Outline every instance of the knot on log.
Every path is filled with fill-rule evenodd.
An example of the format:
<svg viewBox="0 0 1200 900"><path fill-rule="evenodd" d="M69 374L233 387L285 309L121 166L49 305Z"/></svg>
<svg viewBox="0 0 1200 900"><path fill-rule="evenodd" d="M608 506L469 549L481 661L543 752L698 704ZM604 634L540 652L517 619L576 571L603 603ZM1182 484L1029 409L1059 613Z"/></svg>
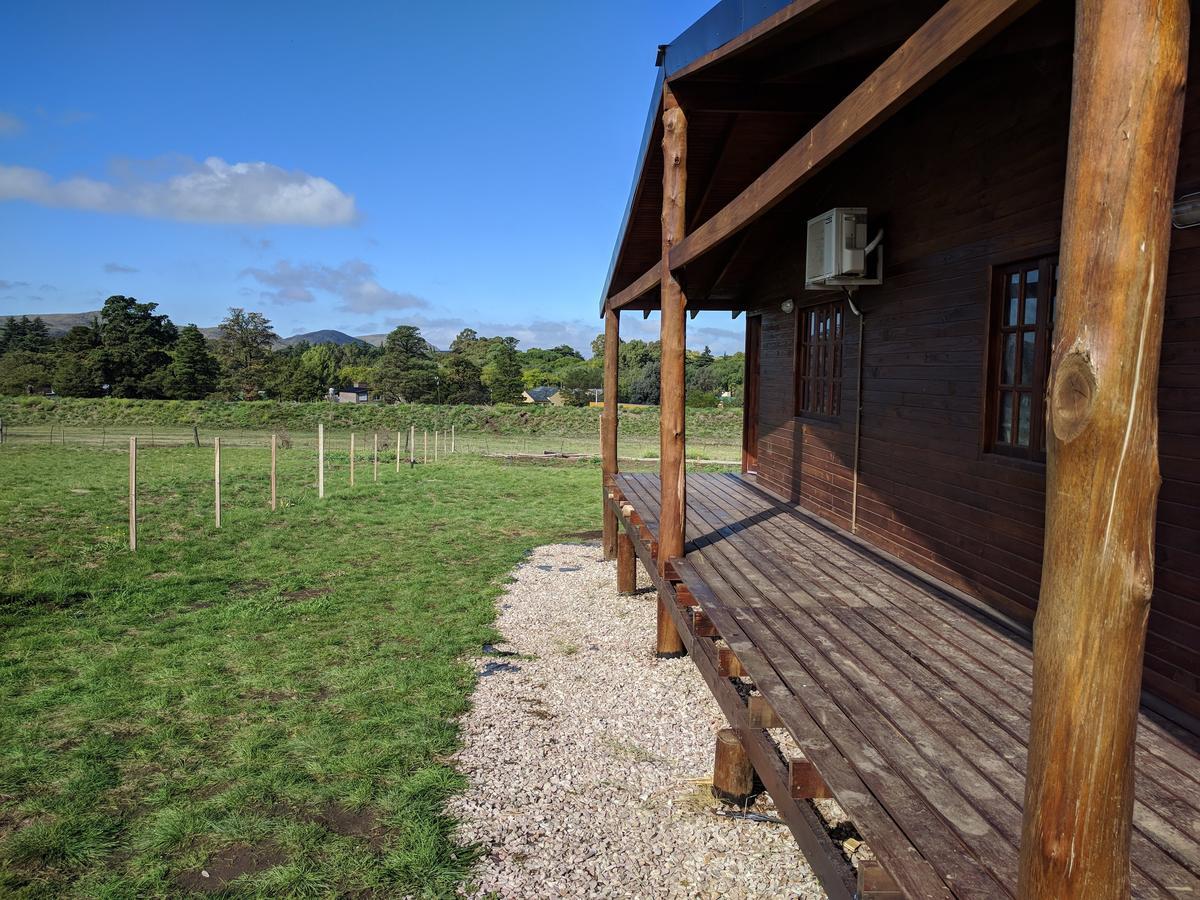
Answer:
<svg viewBox="0 0 1200 900"><path fill-rule="evenodd" d="M1055 435L1062 443L1069 443L1081 434L1090 422L1095 405L1097 389L1097 380L1095 370L1087 354L1078 350L1072 350L1065 357L1056 371L1051 389L1050 408L1051 424Z"/></svg>

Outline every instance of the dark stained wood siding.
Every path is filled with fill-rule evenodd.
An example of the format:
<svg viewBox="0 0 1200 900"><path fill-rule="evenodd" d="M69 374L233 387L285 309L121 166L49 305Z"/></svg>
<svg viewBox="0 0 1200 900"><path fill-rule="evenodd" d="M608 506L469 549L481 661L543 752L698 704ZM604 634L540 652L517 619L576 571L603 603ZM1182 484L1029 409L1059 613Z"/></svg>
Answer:
<svg viewBox="0 0 1200 900"><path fill-rule="evenodd" d="M982 420L990 267L1057 250L1065 166L1070 85L1070 46L1056 48L981 58L967 63L788 203L791 223L756 289L763 317L759 471L761 485L849 528L851 507L857 322L848 316L844 357L842 414L837 422L793 417L795 316L780 313L778 301L792 295L801 306L830 296L802 290L803 221L834 205L869 206L873 225L886 227L886 284L859 294L866 315L858 534L1020 621L1031 622L1038 594L1043 538L1044 466L985 453ZM1160 382L1161 490L1157 533L1156 584L1147 643L1145 687L1200 717L1200 233L1199 229L1174 232ZM1194 51L1178 193L1200 189L1200 61Z"/></svg>

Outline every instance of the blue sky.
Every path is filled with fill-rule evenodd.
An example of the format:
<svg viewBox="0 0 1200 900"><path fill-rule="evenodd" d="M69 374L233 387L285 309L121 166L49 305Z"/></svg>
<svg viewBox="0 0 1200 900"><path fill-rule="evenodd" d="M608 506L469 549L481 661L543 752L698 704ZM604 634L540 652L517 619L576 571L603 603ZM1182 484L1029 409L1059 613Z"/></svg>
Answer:
<svg viewBox="0 0 1200 900"><path fill-rule="evenodd" d="M627 195L653 83L656 46L675 37L710 6L713 0L475 3L8 3L0 16L5 38L0 73L0 314L94 310L114 292L156 301L178 323L216 324L230 305L262 310L284 336L320 327L369 334L411 321L442 347L463 327L519 336L523 346L569 343L584 347L599 329L598 300ZM741 323L713 313L691 322L690 344L740 350ZM656 335L657 317L622 321L627 336Z"/></svg>

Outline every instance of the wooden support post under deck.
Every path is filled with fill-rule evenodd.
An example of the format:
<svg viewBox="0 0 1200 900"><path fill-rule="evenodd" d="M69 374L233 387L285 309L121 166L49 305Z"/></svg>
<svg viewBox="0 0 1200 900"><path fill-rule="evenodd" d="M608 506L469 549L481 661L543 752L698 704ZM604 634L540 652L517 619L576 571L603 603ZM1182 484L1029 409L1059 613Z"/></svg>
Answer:
<svg viewBox="0 0 1200 900"><path fill-rule="evenodd" d="M619 554L618 541L619 524L615 512L607 501L607 495L618 469L617 457L618 413L619 311L605 309L604 372L604 403L601 421L603 539L604 559L612 559Z"/></svg>
<svg viewBox="0 0 1200 900"><path fill-rule="evenodd" d="M755 795L755 775L753 767L737 733L733 728L722 728L717 732L712 789L713 796L725 803L743 808Z"/></svg>
<svg viewBox="0 0 1200 900"><path fill-rule="evenodd" d="M683 239L685 228L687 168L687 120L668 85L663 87L664 167L663 181L661 309L660 446L661 511L659 525L657 565L662 574L669 559L683 556L686 500L685 485L685 381L686 299L682 287L668 267L670 250ZM659 596L657 654L661 657L684 655L684 646L666 607L666 598Z"/></svg>
<svg viewBox="0 0 1200 900"><path fill-rule="evenodd" d="M619 593L626 594L633 594L636 590L636 571L637 561L632 540L626 532L622 530L617 534L617 588Z"/></svg>
<svg viewBox="0 0 1200 900"><path fill-rule="evenodd" d="M1170 214L1179 150L1189 31L1188 0L1079 0L1058 300L1048 398L1046 517L1043 576L1034 632L1034 687L1018 891L1020 898L1122 898L1130 896L1131 819L1134 795L1134 747L1145 639L1154 570L1153 549L1158 485L1156 392L1170 236Z"/></svg>

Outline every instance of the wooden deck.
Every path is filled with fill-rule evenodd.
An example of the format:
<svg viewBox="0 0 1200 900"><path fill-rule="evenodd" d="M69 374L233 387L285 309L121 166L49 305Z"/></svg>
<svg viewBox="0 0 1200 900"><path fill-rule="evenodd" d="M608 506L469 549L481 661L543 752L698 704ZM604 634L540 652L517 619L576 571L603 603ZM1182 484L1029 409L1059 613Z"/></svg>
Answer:
<svg viewBox="0 0 1200 900"><path fill-rule="evenodd" d="M800 782L764 731L761 701L747 701L751 682L790 734L873 851L903 896L1001 898L1015 893L1032 681L1032 653L1025 637L1000 625L952 592L913 574L895 561L796 507L781 502L738 475L691 474L687 480L688 514L686 559L672 561L666 580L652 574L697 665L743 743L761 778L831 897L853 897L856 887L848 865L827 836ZM1132 884L1137 897L1200 897L1200 739L1143 709L1137 742ZM616 475L608 495L647 570L655 570L660 483L655 475ZM740 666L746 677L730 677L730 650Z"/></svg>

